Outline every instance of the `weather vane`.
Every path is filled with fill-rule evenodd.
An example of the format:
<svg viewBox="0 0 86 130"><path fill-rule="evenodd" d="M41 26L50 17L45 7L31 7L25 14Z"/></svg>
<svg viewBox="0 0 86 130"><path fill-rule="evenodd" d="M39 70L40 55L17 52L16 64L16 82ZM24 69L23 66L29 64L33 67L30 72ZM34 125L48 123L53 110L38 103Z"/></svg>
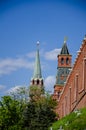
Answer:
<svg viewBox="0 0 86 130"><path fill-rule="evenodd" d="M64 39L64 43L66 43L66 42L68 38L68 37L65 36Z"/></svg>

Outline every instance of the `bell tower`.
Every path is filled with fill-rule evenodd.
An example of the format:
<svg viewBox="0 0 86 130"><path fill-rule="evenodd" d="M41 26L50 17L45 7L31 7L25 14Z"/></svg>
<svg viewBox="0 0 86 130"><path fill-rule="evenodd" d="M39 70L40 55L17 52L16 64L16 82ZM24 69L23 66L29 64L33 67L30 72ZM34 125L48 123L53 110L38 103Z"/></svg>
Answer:
<svg viewBox="0 0 86 130"><path fill-rule="evenodd" d="M71 68L71 63L72 55L69 54L69 51L67 47L66 40L65 38L60 54L56 57L58 57L58 62L57 71L56 80L56 84L54 86L54 93L53 98L57 100L59 100L60 95L64 86L64 84L66 81L66 80Z"/></svg>
<svg viewBox="0 0 86 130"><path fill-rule="evenodd" d="M39 40L37 43L36 57L35 59L34 72L33 76L31 80L31 84L30 85L34 86L38 86L43 88L43 84L44 85L41 71L40 57L39 52Z"/></svg>

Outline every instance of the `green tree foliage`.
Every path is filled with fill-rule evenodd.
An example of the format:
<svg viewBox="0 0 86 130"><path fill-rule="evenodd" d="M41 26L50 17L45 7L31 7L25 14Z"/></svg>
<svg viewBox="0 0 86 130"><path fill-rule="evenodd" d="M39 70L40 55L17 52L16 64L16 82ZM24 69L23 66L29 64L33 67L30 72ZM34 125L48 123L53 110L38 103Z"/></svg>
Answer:
<svg viewBox="0 0 86 130"><path fill-rule="evenodd" d="M83 108L83 109L75 111L76 112L73 112L65 117L56 122L52 125L53 130L56 130L60 128L60 126L62 126L64 130L85 130L86 128L86 108Z"/></svg>
<svg viewBox="0 0 86 130"><path fill-rule="evenodd" d="M27 102L28 100L29 95L29 91L28 88L24 87L18 87L18 89L17 87L15 91L10 91L9 94L12 98L17 100L21 102Z"/></svg>
<svg viewBox="0 0 86 130"><path fill-rule="evenodd" d="M31 86L33 87L30 87L29 95L30 95L28 99L29 99L28 102L22 99L25 99L25 91L22 90L24 89L21 89L22 91L19 92L19 89L17 92L10 96L6 96L2 97L1 101L0 102L0 130L47 130L50 125L51 127L52 122L56 121L55 120L56 115L54 111L53 110L56 104L56 102L52 100L52 97L48 94L44 94L44 91L41 90L40 87L34 86L36 87Z"/></svg>
<svg viewBox="0 0 86 130"><path fill-rule="evenodd" d="M27 106L26 110L24 112L24 125L27 125L28 130L47 130L48 128L52 123L53 121L54 123L56 115L55 112L53 110L56 104L56 102L52 100L52 97L50 95L46 94L47 95L43 94L43 93L39 87L35 86L36 87L31 86L30 89L30 99L31 99Z"/></svg>
<svg viewBox="0 0 86 130"><path fill-rule="evenodd" d="M40 86L36 86L32 85L34 86L30 86L29 91L29 96L31 101L35 102L39 100L42 96L43 94L44 96L44 91Z"/></svg>
<svg viewBox="0 0 86 130"><path fill-rule="evenodd" d="M23 111L23 106L19 103L21 102L17 102L19 101L13 99L9 96L5 96L1 98L3 99L0 101L0 130L10 130L11 126L13 128L14 126L15 128L17 124L17 127L20 123L21 124L22 113Z"/></svg>

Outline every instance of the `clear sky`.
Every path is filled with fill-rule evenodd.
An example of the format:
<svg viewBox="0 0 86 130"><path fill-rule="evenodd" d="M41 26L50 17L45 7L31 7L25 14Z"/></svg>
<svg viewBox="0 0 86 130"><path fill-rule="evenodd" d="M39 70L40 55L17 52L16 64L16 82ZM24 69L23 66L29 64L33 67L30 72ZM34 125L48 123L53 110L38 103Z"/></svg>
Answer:
<svg viewBox="0 0 86 130"><path fill-rule="evenodd" d="M67 44L69 51L73 56L73 62L80 47L85 34L86 34L86 4L85 0L0 0L0 96L1 96L5 94L12 88L20 86L24 86L28 87L30 84L30 80L33 75L33 69L35 57L36 46L36 42L40 40L40 57L42 69L42 75L45 80L45 86L46 90L52 91L53 90L53 86L55 83L55 78L57 71L57 56L63 44L64 38L66 36L68 37Z"/></svg>

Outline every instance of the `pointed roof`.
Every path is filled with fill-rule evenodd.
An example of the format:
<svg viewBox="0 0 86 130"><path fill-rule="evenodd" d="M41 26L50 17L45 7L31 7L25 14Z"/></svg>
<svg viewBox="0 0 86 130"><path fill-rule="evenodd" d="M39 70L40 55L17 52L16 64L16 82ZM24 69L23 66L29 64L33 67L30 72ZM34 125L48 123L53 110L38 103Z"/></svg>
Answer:
<svg viewBox="0 0 86 130"><path fill-rule="evenodd" d="M69 52L67 47L66 40L64 40L64 43L62 48L60 54L63 54L66 55L64 54L69 55Z"/></svg>
<svg viewBox="0 0 86 130"><path fill-rule="evenodd" d="M39 42L37 42L37 46L36 57L35 61L34 72L33 79L37 79L42 78L41 69L40 61L39 50Z"/></svg>

